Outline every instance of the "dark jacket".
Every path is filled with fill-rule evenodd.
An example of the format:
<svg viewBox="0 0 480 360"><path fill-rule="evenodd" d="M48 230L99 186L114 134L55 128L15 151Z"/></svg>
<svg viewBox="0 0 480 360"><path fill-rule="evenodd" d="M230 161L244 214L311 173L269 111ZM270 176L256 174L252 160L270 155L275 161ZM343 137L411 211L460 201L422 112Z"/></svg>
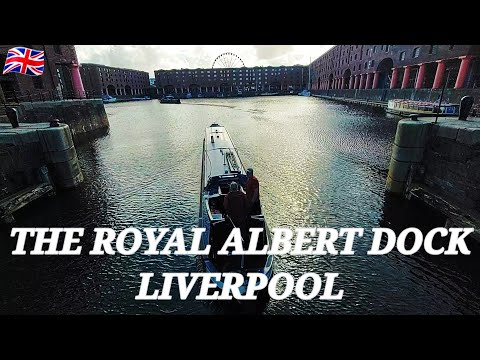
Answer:
<svg viewBox="0 0 480 360"><path fill-rule="evenodd" d="M227 214L232 220L236 226L244 223L248 214L247 201L246 195L240 191L229 192L225 197L224 202L224 207Z"/></svg>

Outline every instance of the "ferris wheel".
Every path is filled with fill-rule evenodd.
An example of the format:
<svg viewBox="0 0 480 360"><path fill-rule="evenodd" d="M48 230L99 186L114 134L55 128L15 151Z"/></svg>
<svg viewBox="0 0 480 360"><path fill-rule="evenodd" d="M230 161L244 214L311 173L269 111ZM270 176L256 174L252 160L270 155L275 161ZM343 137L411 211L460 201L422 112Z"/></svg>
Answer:
<svg viewBox="0 0 480 360"><path fill-rule="evenodd" d="M230 52L226 52L216 57L212 65L212 68L228 68L243 67L245 66L243 61L240 57L235 54Z"/></svg>

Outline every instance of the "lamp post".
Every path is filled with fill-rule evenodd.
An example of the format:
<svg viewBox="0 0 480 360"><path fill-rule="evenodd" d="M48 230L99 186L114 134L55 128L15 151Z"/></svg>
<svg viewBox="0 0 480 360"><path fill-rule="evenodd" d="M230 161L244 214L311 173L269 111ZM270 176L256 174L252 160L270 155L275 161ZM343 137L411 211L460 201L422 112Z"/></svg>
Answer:
<svg viewBox="0 0 480 360"><path fill-rule="evenodd" d="M438 115L441 109L441 104L442 102L445 89L448 83L450 73L450 69L447 70L447 75L446 80L443 87L442 86L442 91L440 96L439 103L436 116L435 121L434 123L436 124L438 120Z"/></svg>

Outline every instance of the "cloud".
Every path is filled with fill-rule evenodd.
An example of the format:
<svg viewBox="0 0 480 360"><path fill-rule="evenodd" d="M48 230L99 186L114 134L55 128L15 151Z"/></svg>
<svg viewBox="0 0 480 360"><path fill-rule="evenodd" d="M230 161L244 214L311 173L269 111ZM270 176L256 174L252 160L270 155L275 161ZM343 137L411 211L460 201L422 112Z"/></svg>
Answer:
<svg viewBox="0 0 480 360"><path fill-rule="evenodd" d="M294 51L294 45L254 45L255 51L256 51L257 59L262 60L271 60L279 57Z"/></svg>
<svg viewBox="0 0 480 360"><path fill-rule="evenodd" d="M211 67L215 58L222 53L231 52L239 56L244 62L246 67L257 66L307 64L329 49L333 45L210 45L76 45L76 50L80 63L94 63L117 67L130 68L149 72L150 76L153 77L153 71L159 69L202 68L207 68Z"/></svg>

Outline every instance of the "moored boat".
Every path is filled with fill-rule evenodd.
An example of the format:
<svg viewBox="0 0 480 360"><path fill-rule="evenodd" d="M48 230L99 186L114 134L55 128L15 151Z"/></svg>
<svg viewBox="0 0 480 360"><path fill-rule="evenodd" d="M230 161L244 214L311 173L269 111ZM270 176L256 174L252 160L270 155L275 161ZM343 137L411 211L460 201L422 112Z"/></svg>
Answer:
<svg viewBox="0 0 480 360"><path fill-rule="evenodd" d="M306 89L302 90L302 92L300 92L299 91L298 96L310 96L311 94L311 92Z"/></svg>
<svg viewBox="0 0 480 360"><path fill-rule="evenodd" d="M397 115L413 115L411 114L428 115L440 114L443 116L458 116L459 112L459 104L442 103L440 107L438 102L417 101L400 99L394 99L388 101L386 112Z"/></svg>
<svg viewBox="0 0 480 360"><path fill-rule="evenodd" d="M175 96L169 95L167 95L160 99L160 103L171 104L181 104L180 99L173 97Z"/></svg>
<svg viewBox="0 0 480 360"><path fill-rule="evenodd" d="M199 256L201 270L211 273L236 272L244 276L245 281L240 288L240 294L245 294L248 283L247 273L255 272L265 274L269 281L273 273L273 255L218 255L217 251L221 249L231 232L236 226L225 211L224 198L228 195L230 183L235 182L239 185L242 192L246 189L247 175L233 142L225 128L217 124L213 124L206 128L203 148L199 216L199 227L206 229L202 238L202 245L204 249L209 244L211 248L209 255ZM257 210L249 213L246 222L246 226L241 230L244 249L247 249L250 240L248 228L262 228L257 245L257 249L262 249L266 245L271 246L270 233L261 206ZM223 289L223 278L215 282L218 288Z"/></svg>
<svg viewBox="0 0 480 360"><path fill-rule="evenodd" d="M112 103L117 102L117 98L113 97L109 95L103 95L102 98L103 103Z"/></svg>

